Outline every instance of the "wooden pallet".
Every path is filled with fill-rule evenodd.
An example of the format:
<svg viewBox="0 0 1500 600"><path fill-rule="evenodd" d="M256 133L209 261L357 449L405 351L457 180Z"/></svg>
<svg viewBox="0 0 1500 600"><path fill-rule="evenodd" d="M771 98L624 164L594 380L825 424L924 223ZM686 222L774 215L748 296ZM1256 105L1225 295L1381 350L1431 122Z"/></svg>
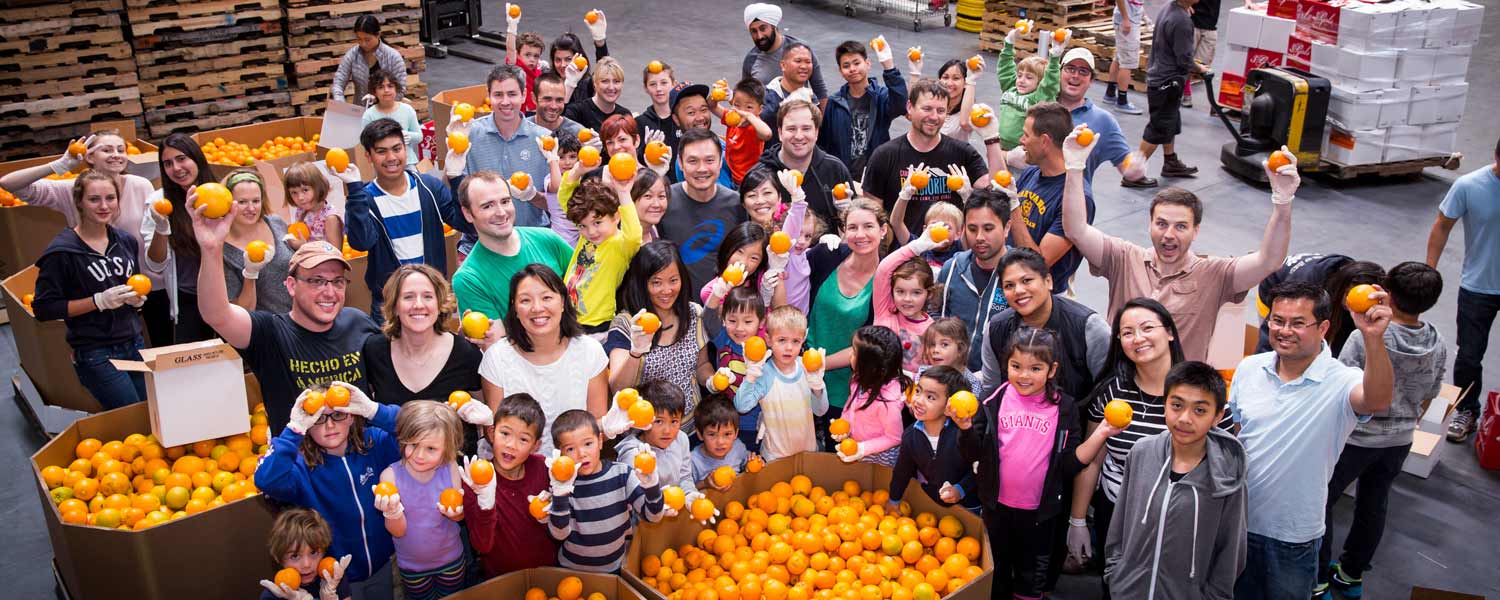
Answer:
<svg viewBox="0 0 1500 600"><path fill-rule="evenodd" d="M282 18L283 12L277 0L220 0L222 1L174 3L151 6L127 8L131 32L139 37L167 32L184 32L218 28L248 23L260 23L278 21ZM138 0L126 0L132 4Z"/></svg>
<svg viewBox="0 0 1500 600"><path fill-rule="evenodd" d="M354 23L360 15L355 14L345 16L333 17L317 20L295 19L287 19L287 32L291 35L296 35L327 31L352 31ZM382 30L385 31L387 22L420 22L422 15L422 9L404 9L387 11L380 14L382 21Z"/></svg>
<svg viewBox="0 0 1500 600"><path fill-rule="evenodd" d="M1441 167L1448 170L1458 170L1462 157L1456 153L1448 156L1439 156L1403 161L1358 165L1344 165L1326 160L1321 161L1318 171L1340 180L1348 180L1364 175L1384 177L1415 175L1421 173L1423 169L1430 167Z"/></svg>
<svg viewBox="0 0 1500 600"><path fill-rule="evenodd" d="M327 45L341 45L346 49L356 43L356 36L351 28L327 29L321 27L300 29L301 33L285 35L287 47L291 48ZM416 19L402 19L400 20L382 20L382 38L387 40L420 35L420 21Z"/></svg>
<svg viewBox="0 0 1500 600"><path fill-rule="evenodd" d="M136 62L143 68L180 62L190 62L254 54L270 51L281 51L284 47L284 41L279 35L255 37L239 40L203 45L169 46L156 50L135 51Z"/></svg>
<svg viewBox="0 0 1500 600"><path fill-rule="evenodd" d="M92 34L89 39L98 44L116 43L124 40L119 14L111 13L93 16L47 18L31 21L0 24L0 40L10 41L17 40L32 40L61 35Z"/></svg>
<svg viewBox="0 0 1500 600"><path fill-rule="evenodd" d="M213 84L197 81L191 81L192 76L206 75L212 78L220 74L255 68L269 77L284 78L284 68L285 56L284 51L278 49L247 53L242 55L187 61L181 61L150 65L141 64L138 68L141 78L149 82L156 82L147 93L170 89L201 87Z"/></svg>
<svg viewBox="0 0 1500 600"><path fill-rule="evenodd" d="M317 21L370 14L384 15L388 12L414 9L420 11L422 4L421 0L356 0L315 4L302 4L297 6L289 5L285 8L286 18L290 21L300 20Z"/></svg>
<svg viewBox="0 0 1500 600"><path fill-rule="evenodd" d="M351 40L331 43L297 46L289 46L287 51L288 62L295 63L310 61L326 60L336 58L341 59L355 43ZM415 49L425 50L416 34L397 36L384 36L385 43L395 48L405 56L415 55Z"/></svg>
<svg viewBox="0 0 1500 600"><path fill-rule="evenodd" d="M219 72L155 79L142 74L141 93L151 96L181 91L204 90L208 97L218 97L214 90L242 84L264 82L272 84L277 88L287 88L287 82L284 75L284 66L280 64L267 64L226 70Z"/></svg>
<svg viewBox="0 0 1500 600"><path fill-rule="evenodd" d="M138 78L132 61L125 59L120 61L77 66L0 72L0 101L25 98L36 99L82 94L112 88L137 86Z"/></svg>
<svg viewBox="0 0 1500 600"><path fill-rule="evenodd" d="M200 88L179 90L143 96L143 107L148 111L240 97L255 96L289 91L284 80L278 78L245 81Z"/></svg>
<svg viewBox="0 0 1500 600"><path fill-rule="evenodd" d="M175 123L156 123L149 126L153 138L163 138L172 133L180 131L190 133L243 125L264 121L292 117L295 112L292 107L285 105L253 110L245 110L199 118L195 120Z"/></svg>
<svg viewBox="0 0 1500 600"><path fill-rule="evenodd" d="M111 13L117 13L123 8L120 0L74 0L67 2L55 2L50 0L43 4L29 5L19 5L15 2L9 2L5 8L0 8L0 23L22 23L45 19L96 16Z"/></svg>
<svg viewBox="0 0 1500 600"><path fill-rule="evenodd" d="M282 91L262 94L219 99L207 102L168 107L155 108L145 113L146 123L154 128L159 125L201 120L222 115L232 116L237 113L255 111L267 108L284 107L290 103L290 92Z"/></svg>
<svg viewBox="0 0 1500 600"><path fill-rule="evenodd" d="M33 130L117 118L134 117L142 113L139 88L132 86L96 91L80 95L15 102L0 102L0 122L15 122Z"/></svg>

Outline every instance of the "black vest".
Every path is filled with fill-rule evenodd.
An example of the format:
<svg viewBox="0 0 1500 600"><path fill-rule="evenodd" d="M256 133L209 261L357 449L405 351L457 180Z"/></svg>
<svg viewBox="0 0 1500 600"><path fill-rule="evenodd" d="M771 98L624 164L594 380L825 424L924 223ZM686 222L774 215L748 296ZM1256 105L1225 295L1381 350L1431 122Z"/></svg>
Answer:
<svg viewBox="0 0 1500 600"><path fill-rule="evenodd" d="M1058 295L1052 295L1052 310L1046 327L1059 337L1061 356L1057 357L1059 368L1057 382L1060 389L1077 402L1087 402L1096 383L1087 361L1087 345L1085 330L1087 319L1094 314L1093 310L1082 304ZM1004 374L1006 361L1003 353L1013 333L1023 324L1021 316L1012 308L1007 308L989 321L989 342Z"/></svg>

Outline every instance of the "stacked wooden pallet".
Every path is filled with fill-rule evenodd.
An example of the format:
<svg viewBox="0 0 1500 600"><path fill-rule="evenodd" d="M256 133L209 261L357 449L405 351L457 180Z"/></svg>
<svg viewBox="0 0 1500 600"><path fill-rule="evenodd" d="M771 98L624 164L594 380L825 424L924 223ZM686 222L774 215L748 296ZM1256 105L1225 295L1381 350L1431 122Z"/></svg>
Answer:
<svg viewBox="0 0 1500 600"><path fill-rule="evenodd" d="M282 36L282 11L279 0L125 0L146 114L146 122L154 138L179 130L201 131L293 116L285 71L285 48Z"/></svg>
<svg viewBox="0 0 1500 600"><path fill-rule="evenodd" d="M1115 53L1115 32L1111 21L1100 24L1074 29L1073 45L1087 48L1096 56L1096 79L1106 78ZM1149 63L1152 48L1153 26L1150 22L1142 26L1140 50L1139 68L1133 70L1130 87L1131 91L1144 93L1146 89L1146 69Z"/></svg>
<svg viewBox="0 0 1500 600"><path fill-rule="evenodd" d="M283 0L285 7L287 61L292 78L292 103L302 116L320 116L329 98L334 75L343 57L357 43L353 27L356 19L365 13L380 18L383 42L399 51L405 59L407 68L406 97L423 120L428 119L428 100L427 87L418 76L425 70L425 49L419 41L422 0ZM345 89L346 101L358 103L359 99L350 97L352 86Z"/></svg>
<svg viewBox="0 0 1500 600"><path fill-rule="evenodd" d="M1037 29L1047 31L1063 28L1070 29L1073 35L1071 45L1084 47L1090 50L1096 58L1097 78L1101 79L1107 76L1110 64L1114 59L1115 39L1112 17L1114 2L1106 0L990 0L986 5L980 44L982 50L998 51L1003 48L1005 36L1019 19L1035 19ZM1152 33L1152 27L1148 23L1141 32L1141 48L1140 67L1133 71L1131 90L1144 92L1146 67L1149 61ZM1016 46L1017 57L1023 57L1036 52L1038 44L1037 34L1022 37Z"/></svg>
<svg viewBox="0 0 1500 600"><path fill-rule="evenodd" d="M0 8L0 161L60 153L69 140L88 134L90 122L138 118L143 114L135 65L121 26L122 0L76 0L69 2L38 0L12 0Z"/></svg>

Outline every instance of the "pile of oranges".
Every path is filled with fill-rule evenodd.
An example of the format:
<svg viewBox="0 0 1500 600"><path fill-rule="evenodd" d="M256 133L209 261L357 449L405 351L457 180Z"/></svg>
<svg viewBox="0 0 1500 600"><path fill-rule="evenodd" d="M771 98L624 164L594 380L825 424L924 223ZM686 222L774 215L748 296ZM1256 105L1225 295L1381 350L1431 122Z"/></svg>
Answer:
<svg viewBox="0 0 1500 600"><path fill-rule="evenodd" d="M288 137L280 136L266 140L258 147L254 148L239 142L227 141L222 138L216 138L202 145L201 148L209 162L215 164L242 166L249 166L260 160L269 160L301 153L314 153L321 134L313 134L311 141L306 141L302 136Z"/></svg>
<svg viewBox="0 0 1500 600"><path fill-rule="evenodd" d="M982 574L980 538L966 534L959 518L914 512L905 501L894 514L886 511L889 494L884 490L863 490L858 482L849 480L831 494L804 475L797 475L749 498L746 502L729 501L717 526L700 530L695 542L642 558L639 571L643 581L669 598L764 598L774 600L807 600L813 598L840 598L926 600L948 595Z"/></svg>
<svg viewBox="0 0 1500 600"><path fill-rule="evenodd" d="M0 189L0 207L9 207L25 205L26 203L4 189Z"/></svg>
<svg viewBox="0 0 1500 600"><path fill-rule="evenodd" d="M41 475L65 523L128 530L141 530L259 494L253 479L260 458L268 452L267 421L263 405L257 405L250 415L251 432L182 446L162 447L153 435L134 433L121 440L84 439L75 446L75 459L65 466L51 465L41 469Z"/></svg>
<svg viewBox="0 0 1500 600"><path fill-rule="evenodd" d="M583 583L579 577L571 576L562 579L558 584L554 595L549 596L542 587L532 587L527 590L523 600L573 600L585 599ZM606 596L602 593L597 591L587 595L586 600L605 600Z"/></svg>

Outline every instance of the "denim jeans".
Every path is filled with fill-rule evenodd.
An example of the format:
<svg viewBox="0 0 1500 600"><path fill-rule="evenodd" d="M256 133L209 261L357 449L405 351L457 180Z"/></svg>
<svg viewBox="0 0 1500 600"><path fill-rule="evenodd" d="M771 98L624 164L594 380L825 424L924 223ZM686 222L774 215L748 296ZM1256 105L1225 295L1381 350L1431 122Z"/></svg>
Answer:
<svg viewBox="0 0 1500 600"><path fill-rule="evenodd" d="M1318 572L1317 560L1321 539L1300 543L1290 543L1252 533L1247 533L1247 554L1245 568L1236 582L1235 595L1236 600L1307 600L1315 584Z"/></svg>
<svg viewBox="0 0 1500 600"><path fill-rule="evenodd" d="M1329 566L1333 549L1332 512L1344 489L1357 480L1354 515L1339 560L1345 573L1357 579L1368 569L1382 537L1386 521L1389 492L1411 448L1411 443L1400 446L1373 449L1347 444L1341 453L1329 483L1324 535L1318 561L1320 582L1327 582L1333 573Z"/></svg>
<svg viewBox="0 0 1500 600"><path fill-rule="evenodd" d="M143 373L118 371L111 363L109 359L142 360L139 350L144 347L144 339L138 335L133 341L83 350L75 350L73 364L76 373L81 383L106 410L122 407L132 403L144 401L147 397Z"/></svg>
<svg viewBox="0 0 1500 600"><path fill-rule="evenodd" d="M1500 295L1491 295L1474 292L1460 288L1458 297L1457 320L1457 341L1458 349L1453 372L1454 385L1462 390L1468 390L1461 397L1457 405L1457 410L1467 411L1477 416L1479 412L1479 399L1483 392L1482 376L1483 372L1482 362L1487 349L1490 330L1500 309Z"/></svg>

